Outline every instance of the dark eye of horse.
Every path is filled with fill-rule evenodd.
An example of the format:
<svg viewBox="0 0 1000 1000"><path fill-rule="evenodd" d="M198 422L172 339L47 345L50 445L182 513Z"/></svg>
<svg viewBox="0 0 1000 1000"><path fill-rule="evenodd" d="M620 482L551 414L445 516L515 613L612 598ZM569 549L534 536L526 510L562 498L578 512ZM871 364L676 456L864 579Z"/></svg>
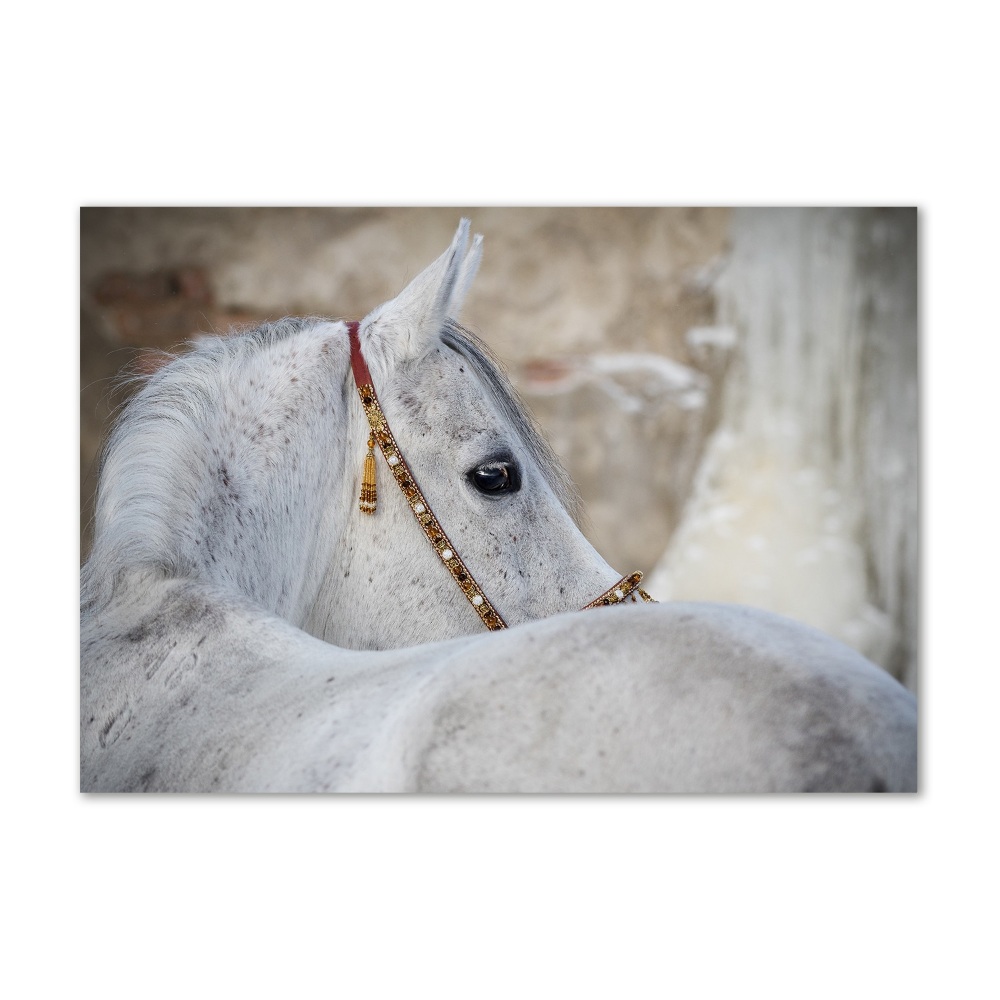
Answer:
<svg viewBox="0 0 1000 1000"><path fill-rule="evenodd" d="M468 479L479 492L488 495L493 495L515 492L520 489L521 484L518 466L512 462L500 461L493 461L473 468L468 474Z"/></svg>

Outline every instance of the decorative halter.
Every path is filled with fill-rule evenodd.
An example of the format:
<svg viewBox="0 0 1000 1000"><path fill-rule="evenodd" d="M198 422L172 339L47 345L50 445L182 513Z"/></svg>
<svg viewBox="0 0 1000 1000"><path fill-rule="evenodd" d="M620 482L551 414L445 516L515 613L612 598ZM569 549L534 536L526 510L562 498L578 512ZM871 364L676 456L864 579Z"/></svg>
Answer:
<svg viewBox="0 0 1000 1000"><path fill-rule="evenodd" d="M348 323L352 371L371 432L365 459L359 505L362 513L371 514L375 512L377 500L375 477L374 445L377 444L407 503L424 533L465 596L488 630L500 630L509 627L488 599L464 563L431 509L420 489L395 440L379 402L368 366L361 352L357 321ZM636 572L621 579L582 610L637 600L636 594L645 602L654 602L652 597L639 587L644 574Z"/></svg>

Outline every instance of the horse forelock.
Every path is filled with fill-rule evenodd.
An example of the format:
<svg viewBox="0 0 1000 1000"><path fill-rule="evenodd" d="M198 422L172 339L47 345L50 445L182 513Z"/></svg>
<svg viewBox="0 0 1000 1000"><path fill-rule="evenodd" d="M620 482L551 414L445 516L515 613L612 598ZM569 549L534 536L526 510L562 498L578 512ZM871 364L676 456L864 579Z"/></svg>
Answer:
<svg viewBox="0 0 1000 1000"><path fill-rule="evenodd" d="M500 361L479 337L452 320L447 320L441 332L441 342L468 361L475 375L486 390L504 418L508 421L539 468L556 497L579 527L584 518L583 504L576 487L513 386Z"/></svg>

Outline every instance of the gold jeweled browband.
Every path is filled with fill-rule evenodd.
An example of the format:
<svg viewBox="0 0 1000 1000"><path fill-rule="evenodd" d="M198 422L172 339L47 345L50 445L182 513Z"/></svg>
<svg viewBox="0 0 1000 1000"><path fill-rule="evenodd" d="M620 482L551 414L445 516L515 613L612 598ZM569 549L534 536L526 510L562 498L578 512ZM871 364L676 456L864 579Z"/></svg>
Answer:
<svg viewBox="0 0 1000 1000"><path fill-rule="evenodd" d="M352 371L371 432L364 464L359 508L363 514L374 514L377 503L375 472L374 445L377 444L396 482L422 530L487 629L498 630L508 627L467 568L427 503L393 436L378 400L367 364L361 352L357 321L348 324ZM622 578L582 610L621 603L629 599L635 603L637 593L644 602L654 602L652 597L639 587L643 574L636 572Z"/></svg>

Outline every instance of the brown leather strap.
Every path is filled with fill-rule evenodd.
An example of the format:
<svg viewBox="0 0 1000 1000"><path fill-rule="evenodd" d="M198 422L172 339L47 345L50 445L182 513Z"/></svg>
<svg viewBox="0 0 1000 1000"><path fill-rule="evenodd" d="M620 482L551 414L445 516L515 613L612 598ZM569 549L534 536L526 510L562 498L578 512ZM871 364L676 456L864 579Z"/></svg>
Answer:
<svg viewBox="0 0 1000 1000"><path fill-rule="evenodd" d="M353 321L348 323L350 346L351 365L357 387L373 383L370 371L361 351L360 342L358 333L359 322Z"/></svg>

